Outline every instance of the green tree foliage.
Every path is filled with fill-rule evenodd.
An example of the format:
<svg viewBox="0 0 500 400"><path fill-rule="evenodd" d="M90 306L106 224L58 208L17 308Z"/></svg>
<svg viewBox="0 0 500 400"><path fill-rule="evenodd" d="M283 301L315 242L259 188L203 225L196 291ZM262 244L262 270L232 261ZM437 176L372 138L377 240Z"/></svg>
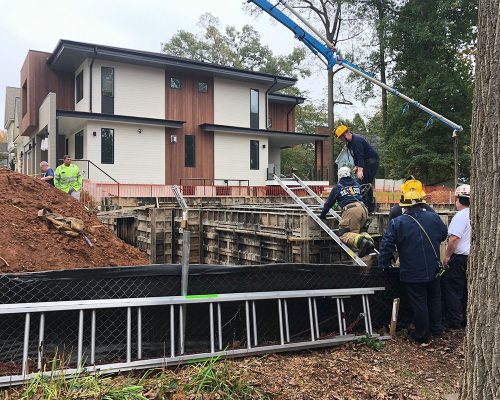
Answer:
<svg viewBox="0 0 500 400"><path fill-rule="evenodd" d="M313 143L295 146L281 151L281 172L289 175L292 171L304 179L314 179L315 175L315 148ZM312 103L296 106L296 130L303 133L314 134L317 127L327 125L327 113L325 104L317 105Z"/></svg>
<svg viewBox="0 0 500 400"><path fill-rule="evenodd" d="M310 75L310 71L304 64L307 53L303 47L295 47L289 55L275 55L269 47L262 44L259 32L249 25L245 25L239 30L233 26L226 26L223 30L218 19L211 14L207 13L200 17L199 24L203 32L197 34L182 30L178 31L162 48L165 53L204 62L208 62L242 69L291 77L306 77Z"/></svg>
<svg viewBox="0 0 500 400"><path fill-rule="evenodd" d="M402 5L389 29L388 45L393 55L394 87L418 100L423 104L464 127L464 131L459 134L459 167L461 175L469 175L470 155L469 151L473 80L473 51L475 40L475 28L477 21L477 0L408 0ZM391 96L388 106L388 127L382 154L382 161L389 171L389 176L396 178L414 174L428 184L446 181L453 179L454 157L452 131L436 120L431 126L426 126L428 116L412 106L406 112L402 113L404 102ZM375 116L370 129L376 128L379 116Z"/></svg>

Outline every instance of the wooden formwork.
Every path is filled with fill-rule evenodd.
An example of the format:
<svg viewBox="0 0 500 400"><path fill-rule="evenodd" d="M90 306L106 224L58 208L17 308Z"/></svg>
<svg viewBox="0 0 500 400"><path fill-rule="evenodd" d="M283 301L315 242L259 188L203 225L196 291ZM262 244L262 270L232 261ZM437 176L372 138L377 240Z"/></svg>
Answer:
<svg viewBox="0 0 500 400"><path fill-rule="evenodd" d="M190 231L190 263L195 263L197 264L202 263L202 255L200 231L201 231L201 209L189 209L187 212L187 227L186 229ZM181 263L183 240L181 230L181 225L183 214L183 210L179 208L175 208L173 211L174 218L173 233L173 250L172 254L174 263Z"/></svg>
<svg viewBox="0 0 500 400"><path fill-rule="evenodd" d="M149 255L151 263L172 263L173 215L173 208L147 208L137 210L136 219L137 217L137 233L136 242L138 247Z"/></svg>

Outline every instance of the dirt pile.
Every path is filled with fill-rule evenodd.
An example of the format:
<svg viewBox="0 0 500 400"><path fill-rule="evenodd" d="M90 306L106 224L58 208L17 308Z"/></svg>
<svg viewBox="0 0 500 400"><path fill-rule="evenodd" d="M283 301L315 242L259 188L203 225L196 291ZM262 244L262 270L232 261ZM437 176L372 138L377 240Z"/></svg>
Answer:
<svg viewBox="0 0 500 400"><path fill-rule="evenodd" d="M64 193L37 179L0 168L0 258L0 273L39 271L58 269L104 267L149 264L148 258L144 253L120 240L109 229L102 225L95 215L88 213L83 204ZM48 226L47 222L37 216L37 211L43 208L49 209L66 217L80 218L85 224L84 232L93 243L93 247L89 246L82 237L70 237L62 234Z"/></svg>

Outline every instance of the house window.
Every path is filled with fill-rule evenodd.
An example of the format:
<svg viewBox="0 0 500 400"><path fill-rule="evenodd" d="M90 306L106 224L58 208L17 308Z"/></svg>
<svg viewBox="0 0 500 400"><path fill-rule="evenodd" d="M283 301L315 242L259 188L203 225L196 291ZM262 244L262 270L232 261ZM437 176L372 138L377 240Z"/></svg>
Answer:
<svg viewBox="0 0 500 400"><path fill-rule="evenodd" d="M110 97L114 97L114 68L110 67L102 67L101 70L101 92L102 96Z"/></svg>
<svg viewBox="0 0 500 400"><path fill-rule="evenodd" d="M207 93L208 91L208 83L206 82L198 82L198 91L203 93Z"/></svg>
<svg viewBox="0 0 500 400"><path fill-rule="evenodd" d="M250 128L257 129L259 129L259 91L255 89L250 89Z"/></svg>
<svg viewBox="0 0 500 400"><path fill-rule="evenodd" d="M76 76L76 80L75 82L76 86L75 91L76 99L76 103L83 99L83 70Z"/></svg>
<svg viewBox="0 0 500 400"><path fill-rule="evenodd" d="M250 169L253 170L259 170L259 141L257 140L250 140Z"/></svg>
<svg viewBox="0 0 500 400"><path fill-rule="evenodd" d="M181 80L178 78L171 77L170 80L170 87L173 89L181 89Z"/></svg>
<svg viewBox="0 0 500 400"><path fill-rule="evenodd" d="M195 167L195 136L193 135L186 135L185 138L185 167Z"/></svg>
<svg viewBox="0 0 500 400"><path fill-rule="evenodd" d="M81 131L76 134L75 135L75 159L83 159L84 155L83 154L84 134L84 133L85 132Z"/></svg>
<svg viewBox="0 0 500 400"><path fill-rule="evenodd" d="M106 128L101 128L101 164L114 164L114 129Z"/></svg>

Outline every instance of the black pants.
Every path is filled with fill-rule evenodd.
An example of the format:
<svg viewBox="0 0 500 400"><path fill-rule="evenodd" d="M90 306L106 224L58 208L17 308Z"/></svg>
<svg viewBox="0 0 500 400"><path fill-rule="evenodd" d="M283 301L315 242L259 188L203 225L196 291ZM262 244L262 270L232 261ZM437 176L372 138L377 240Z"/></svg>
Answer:
<svg viewBox="0 0 500 400"><path fill-rule="evenodd" d="M449 267L443 275L442 278L442 289L445 308L445 316L446 324L452 328L459 328L465 325L466 319L467 293L467 280L466 276L467 262L468 257L465 255L459 255L455 254L450 258Z"/></svg>
<svg viewBox="0 0 500 400"><path fill-rule="evenodd" d="M429 337L429 333L435 335L439 335L443 332L442 317L441 290L439 278L427 283L405 283L405 285L410 305L413 311L413 319L415 327L414 337L418 339L425 339Z"/></svg>
<svg viewBox="0 0 500 400"><path fill-rule="evenodd" d="M374 180L379 167L379 158L370 158L365 160L364 164L362 184L366 184L370 183L373 185ZM368 190L368 191L364 196L363 200L369 212L375 211L375 202L373 194L373 187Z"/></svg>

